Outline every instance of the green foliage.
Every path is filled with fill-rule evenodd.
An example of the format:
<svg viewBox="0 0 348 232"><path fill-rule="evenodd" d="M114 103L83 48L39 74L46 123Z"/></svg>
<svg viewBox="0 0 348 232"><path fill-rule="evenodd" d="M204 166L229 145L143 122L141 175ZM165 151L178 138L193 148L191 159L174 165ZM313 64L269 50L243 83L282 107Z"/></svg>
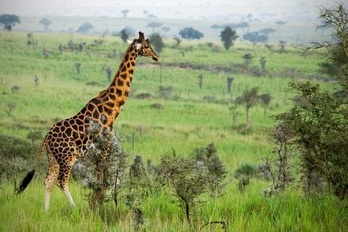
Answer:
<svg viewBox="0 0 348 232"><path fill-rule="evenodd" d="M87 22L86 22L80 26L77 30L78 33L86 34L90 33L93 28L93 25L91 23Z"/></svg>
<svg viewBox="0 0 348 232"><path fill-rule="evenodd" d="M250 32L243 35L243 39L244 39L253 43L261 42L262 43L267 43L268 41L268 36L265 34L263 34L259 32Z"/></svg>
<svg viewBox="0 0 348 232"><path fill-rule="evenodd" d="M151 43L154 47L154 48L157 53L161 53L163 48L164 48L164 43L162 39L162 38L159 33L154 33L149 36L149 39Z"/></svg>
<svg viewBox="0 0 348 232"><path fill-rule="evenodd" d="M234 30L230 27L226 27L225 29L221 31L220 36L220 38L223 44L225 49L227 50L232 46L234 45L234 41L238 38L236 31Z"/></svg>
<svg viewBox="0 0 348 232"><path fill-rule="evenodd" d="M129 35L126 29L127 28L122 29L120 32L120 36L123 42L126 43L129 37Z"/></svg>
<svg viewBox="0 0 348 232"><path fill-rule="evenodd" d="M43 18L38 22L44 26L44 31L48 31L49 29L48 28L51 23L52 23L51 20L50 20L46 18Z"/></svg>
<svg viewBox="0 0 348 232"><path fill-rule="evenodd" d="M217 152L214 144L210 144L206 147L201 149L196 149L195 154L195 159L181 157L177 157L175 154L162 157L160 166L159 167L159 172L160 178L163 178L169 185L185 209L186 217L189 224L192 224L191 213L191 209L197 201L200 195L209 191L217 191L221 192L223 186L222 181L224 180L226 173L225 169L222 163L216 153Z"/></svg>
<svg viewBox="0 0 348 232"><path fill-rule="evenodd" d="M229 194L215 200L202 203L199 211L201 215L195 221L200 228L208 222L225 220L228 225L228 231L232 229L238 231L270 231L270 232L295 230L300 231L338 231L342 232L347 231L348 227L346 215L348 214L348 206L346 201L340 201L336 198L325 196L307 198L299 192L292 190L287 191L280 197L264 198L259 191L260 186L252 185L241 195L237 188L228 188ZM69 186L75 197L78 207L73 209L67 204L63 194L57 194L57 199L51 203L57 207L52 207L48 215L42 212L42 204L43 196L42 181L34 181L26 194L18 196L13 196L13 186L12 182L6 182L1 185L0 201L3 209L0 213L1 222L0 231L74 231L78 230L85 231L133 231L134 225L134 212L129 212L124 205L115 210L113 203L106 203L107 208L103 212L104 218L90 209L84 195L85 191L75 182L71 182ZM168 194L163 193L143 202L144 206L143 215L145 220L142 229L149 231L197 231L196 227L191 227L181 219L182 212L172 202L168 201ZM221 225L212 224L203 228L202 231L221 231Z"/></svg>
<svg viewBox="0 0 348 232"><path fill-rule="evenodd" d="M327 52L329 59L341 72L340 84L342 89L339 93L326 90L322 90L319 84L313 84L309 82L293 82L289 84L290 88L298 94L294 99L295 105L289 111L275 116L278 123L276 130L275 137L279 147L278 151L278 155L283 164L278 164L280 175L278 179L283 184L289 181L289 176L287 168L287 161L290 157L292 151L291 147L294 147L299 155L301 170L303 187L306 193L319 192L327 192L343 199L348 198L348 176L346 170L348 166L348 160L346 156L348 150L347 125L347 99L344 93L347 91L348 72L346 72L348 53L346 52L348 47L346 27L348 23L347 11L342 4L337 4L336 8L328 9L322 7L320 17L323 21L323 27L328 27L333 29L333 37L339 41L338 43L319 44L316 48L327 48Z"/></svg>
<svg viewBox="0 0 348 232"><path fill-rule="evenodd" d="M88 199L91 209L95 209L102 206L105 202L111 199L114 201L116 206L118 205L118 194L124 182L124 176L126 164L126 154L122 149L118 140L115 134L108 130L102 131L102 126L98 123L92 123L89 129L93 140L93 147L88 152L87 156L81 158L81 160L74 170L74 177L80 180L85 187L91 190L91 192Z"/></svg>
<svg viewBox="0 0 348 232"><path fill-rule="evenodd" d="M257 104L259 100L258 93L259 89L256 87L253 88L249 90L246 90L244 91L242 96L240 96L236 99L236 103L244 106L246 110L246 121L249 122L250 120L249 112L252 107Z"/></svg>
<svg viewBox="0 0 348 232"><path fill-rule="evenodd" d="M288 140L294 140L295 145L300 155L304 185L305 191L309 193L313 191L322 191L322 182L326 182L325 190L330 193L334 194L341 198L348 197L348 176L345 170L348 165L348 161L345 157L348 150L347 125L346 117L347 113L346 105L329 92L320 89L319 85L314 85L307 82L290 83L290 86L293 90L297 91L298 95L295 99L296 105L287 112L276 116L277 121L284 126L280 128L284 130L283 134L290 134L291 138L285 137Z"/></svg>
<svg viewBox="0 0 348 232"><path fill-rule="evenodd" d="M194 152L194 156L197 163L201 163L202 165L208 169L208 173L213 181L212 182L208 182L209 187L212 192L221 193L223 192L224 182L227 172L223 164L218 155L217 150L214 144L215 143L211 143L206 146L207 147L200 148L196 148Z"/></svg>
<svg viewBox="0 0 348 232"><path fill-rule="evenodd" d="M207 191L207 187L206 183L213 180L208 178L207 172L194 161L190 160L186 158L179 158L171 156L166 156L161 159L160 171L161 175L170 185L173 189L174 192L185 209L187 222L191 224L191 211L192 206L195 202L196 198L202 194Z"/></svg>
<svg viewBox="0 0 348 232"><path fill-rule="evenodd" d="M27 136L27 138L31 140L32 144L34 144L34 142L43 138L41 132L42 131L30 131Z"/></svg>
<svg viewBox="0 0 348 232"><path fill-rule="evenodd" d="M2 24L5 30L11 31L14 26L18 23L19 25L20 21L20 17L16 15L6 14L0 16L0 24Z"/></svg>
<svg viewBox="0 0 348 232"><path fill-rule="evenodd" d="M34 157L36 153L39 149L35 144L33 144L26 140L17 138L12 136L0 135L0 170L1 176L7 178L5 179L10 179L14 177L18 174L27 171L29 166L28 161L32 157ZM35 161L33 160L29 162L31 164Z"/></svg>
<svg viewBox="0 0 348 232"><path fill-rule="evenodd" d="M330 8L321 7L319 17L322 21L322 25L318 26L320 28L328 28L332 29L332 36L336 42L317 43L315 48L325 48L327 52L327 57L328 61L335 65L340 72L339 77L343 86L347 86L348 80L348 37L347 33L348 21L348 10L343 3L337 3L334 7Z"/></svg>
<svg viewBox="0 0 348 232"><path fill-rule="evenodd" d="M203 33L199 32L199 31L194 29L191 27L187 27L183 29L182 28L179 32L179 36L180 34L181 38L186 39L202 39L200 38L204 37Z"/></svg>

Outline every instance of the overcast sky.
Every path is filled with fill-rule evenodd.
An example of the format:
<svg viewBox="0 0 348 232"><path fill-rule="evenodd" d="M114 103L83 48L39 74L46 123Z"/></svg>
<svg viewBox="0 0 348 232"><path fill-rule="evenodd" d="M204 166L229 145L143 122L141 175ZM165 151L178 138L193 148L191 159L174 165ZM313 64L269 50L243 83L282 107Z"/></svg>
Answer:
<svg viewBox="0 0 348 232"><path fill-rule="evenodd" d="M190 18L197 19L205 17L216 17L220 15L237 14L273 14L277 13L280 17L282 16L297 14L310 14L317 15L318 10L317 7L323 5L327 7L332 5L333 0L242 0L240 1L226 0L136 0L40 0L0 0L0 14L9 13L21 15L66 15L73 16L77 15L82 16L112 16L116 17L121 15L120 11L124 9L130 9L129 17L139 17L144 16L144 10L161 18Z"/></svg>

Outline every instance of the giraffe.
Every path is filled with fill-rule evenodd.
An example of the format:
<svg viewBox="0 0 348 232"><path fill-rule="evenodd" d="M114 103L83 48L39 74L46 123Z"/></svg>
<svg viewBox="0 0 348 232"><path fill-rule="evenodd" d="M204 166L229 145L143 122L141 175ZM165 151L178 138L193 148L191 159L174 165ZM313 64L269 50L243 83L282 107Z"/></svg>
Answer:
<svg viewBox="0 0 348 232"><path fill-rule="evenodd" d="M155 61L158 61L158 57L152 48L148 39L145 39L143 32L139 32L139 38L133 40L126 51L113 80L110 85L97 96L89 101L82 110L74 116L56 123L53 126L46 135L42 144L35 168L27 174L15 192L19 194L24 191L32 179L43 154L46 153L48 158L49 168L44 182L45 188L45 198L44 203L45 211L48 211L51 193L55 184L61 189L70 204L74 206L75 204L68 187L68 182L72 167L77 159L88 154L88 150L94 147L92 136L89 129L94 121L100 123L101 127L99 134L112 130L113 123L119 114L122 106L124 105L130 90L133 75L138 55L151 58Z"/></svg>

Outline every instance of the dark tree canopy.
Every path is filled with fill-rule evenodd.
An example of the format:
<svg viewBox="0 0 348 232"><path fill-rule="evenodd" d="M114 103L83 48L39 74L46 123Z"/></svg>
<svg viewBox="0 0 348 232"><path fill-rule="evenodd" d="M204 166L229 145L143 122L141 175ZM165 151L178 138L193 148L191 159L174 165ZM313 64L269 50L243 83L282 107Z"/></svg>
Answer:
<svg viewBox="0 0 348 232"><path fill-rule="evenodd" d="M249 27L249 23L247 22L242 22L237 24L236 23L235 28L248 28Z"/></svg>
<svg viewBox="0 0 348 232"><path fill-rule="evenodd" d="M203 33L199 32L199 31L194 29L191 27L187 27L185 28L181 30L180 29L179 36L180 34L181 38L186 39L202 39L200 38L204 37Z"/></svg>
<svg viewBox="0 0 348 232"><path fill-rule="evenodd" d="M0 16L0 24L2 24L4 29L10 31L11 31L14 26L18 23L19 25L20 21L20 17L16 15L6 14Z"/></svg>
<svg viewBox="0 0 348 232"><path fill-rule="evenodd" d="M44 30L47 31L48 31L48 28L51 23L52 23L49 19L45 18L42 18L39 23L43 25L44 25Z"/></svg>
<svg viewBox="0 0 348 232"><path fill-rule="evenodd" d="M164 42L163 42L162 38L159 33L155 33L151 35L150 34L149 39L150 41L152 45L153 45L156 52L159 53L161 52L164 46Z"/></svg>
<svg viewBox="0 0 348 232"><path fill-rule="evenodd" d="M120 31L120 36L122 40L122 41L126 43L129 37L129 35L126 30L125 28Z"/></svg>
<svg viewBox="0 0 348 232"><path fill-rule="evenodd" d="M154 29L158 27L160 27L164 24L163 23L157 22L152 22L148 23L147 27L150 27Z"/></svg>
<svg viewBox="0 0 348 232"><path fill-rule="evenodd" d="M260 33L268 35L266 34L268 34L276 32L276 30L272 28L268 28L270 27L266 28L265 28L259 31Z"/></svg>
<svg viewBox="0 0 348 232"><path fill-rule="evenodd" d="M124 18L126 18L129 12L129 10L127 9L125 9L121 11L121 15L122 14Z"/></svg>
<svg viewBox="0 0 348 232"><path fill-rule="evenodd" d="M91 23L87 22L86 22L77 29L77 32L85 34L87 34L93 29L93 25Z"/></svg>
<svg viewBox="0 0 348 232"><path fill-rule="evenodd" d="M232 46L234 45L234 42L238 37L235 30L234 31L231 27L227 27L222 31L221 32L220 37L225 49L227 50Z"/></svg>
<svg viewBox="0 0 348 232"><path fill-rule="evenodd" d="M264 34L257 32L251 32L249 33L248 33L244 35L243 34L243 39L247 40L253 43L259 42L263 42L264 43L268 42L268 36L265 34Z"/></svg>

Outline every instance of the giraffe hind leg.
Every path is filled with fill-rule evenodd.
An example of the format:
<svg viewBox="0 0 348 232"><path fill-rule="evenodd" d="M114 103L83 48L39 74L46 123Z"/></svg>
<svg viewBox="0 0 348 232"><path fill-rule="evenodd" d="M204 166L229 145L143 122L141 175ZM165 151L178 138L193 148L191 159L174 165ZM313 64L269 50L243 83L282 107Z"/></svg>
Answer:
<svg viewBox="0 0 348 232"><path fill-rule="evenodd" d="M48 170L45 180L45 211L48 211L49 207L50 199L51 194L56 181L57 181L58 176L59 172L59 165L53 154L48 154L49 169Z"/></svg>
<svg viewBox="0 0 348 232"><path fill-rule="evenodd" d="M67 199L71 206L75 206L75 204L68 187L68 183L70 175L74 161L72 162L70 162L64 165L60 168L58 178L57 184L59 188L60 188Z"/></svg>

